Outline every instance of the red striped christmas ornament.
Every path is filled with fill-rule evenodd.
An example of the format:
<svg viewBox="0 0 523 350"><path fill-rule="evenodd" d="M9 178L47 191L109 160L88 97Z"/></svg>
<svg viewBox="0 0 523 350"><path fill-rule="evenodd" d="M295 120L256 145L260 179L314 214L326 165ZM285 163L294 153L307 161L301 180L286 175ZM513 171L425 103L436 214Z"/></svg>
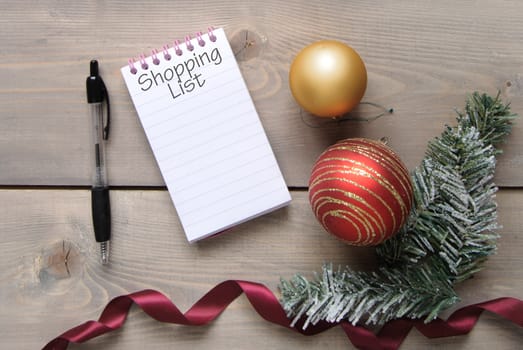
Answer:
<svg viewBox="0 0 523 350"><path fill-rule="evenodd" d="M395 234L405 223L410 212L413 198L413 190L408 170L398 156L383 142L360 138L341 140L323 152L314 165L309 182L309 200L316 217L327 231L349 244L361 246L373 246L381 243Z"/></svg>

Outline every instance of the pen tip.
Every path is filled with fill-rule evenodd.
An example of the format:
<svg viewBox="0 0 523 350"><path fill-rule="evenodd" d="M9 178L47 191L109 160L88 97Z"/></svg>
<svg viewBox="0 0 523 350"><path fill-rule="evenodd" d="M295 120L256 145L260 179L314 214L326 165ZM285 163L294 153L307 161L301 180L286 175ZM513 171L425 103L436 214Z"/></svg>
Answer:
<svg viewBox="0 0 523 350"><path fill-rule="evenodd" d="M102 242L100 243L101 253L101 260L104 265L109 263L109 243L107 240L106 242Z"/></svg>

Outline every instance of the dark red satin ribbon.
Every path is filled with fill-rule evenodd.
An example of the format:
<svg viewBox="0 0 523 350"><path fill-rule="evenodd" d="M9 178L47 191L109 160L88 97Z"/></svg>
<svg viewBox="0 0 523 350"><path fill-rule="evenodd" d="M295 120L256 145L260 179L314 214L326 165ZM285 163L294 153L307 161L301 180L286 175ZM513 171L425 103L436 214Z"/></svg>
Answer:
<svg viewBox="0 0 523 350"><path fill-rule="evenodd" d="M192 326L204 325L214 320L239 296L244 292L253 307L265 320L307 335L314 335L339 324L321 323L302 331L301 324L291 327L290 322L275 295L265 286L254 282L230 280L217 285L198 301L184 315L165 295L153 290L145 290L115 298L108 303L98 321L88 321L67 331L48 343L42 350L62 350L67 348L70 342L81 343L98 336L120 328L125 322L129 310L133 303L140 307L144 312L157 321ZM484 310L494 313L518 325L523 328L523 301L512 298L501 298L465 307L454 312L446 321L438 319L428 324L414 320L395 320L388 323L376 334L360 326L354 326L346 322L339 323L355 347L367 350L394 350L398 348L413 327L417 328L422 334L429 338L463 335L471 331Z"/></svg>

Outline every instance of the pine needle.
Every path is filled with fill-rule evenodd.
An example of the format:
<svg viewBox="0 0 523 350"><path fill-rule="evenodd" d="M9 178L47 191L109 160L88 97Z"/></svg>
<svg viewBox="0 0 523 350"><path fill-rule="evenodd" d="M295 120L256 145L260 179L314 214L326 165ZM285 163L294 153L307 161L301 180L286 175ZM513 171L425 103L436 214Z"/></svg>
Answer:
<svg viewBox="0 0 523 350"><path fill-rule="evenodd" d="M293 324L305 317L304 328L319 321L336 322L346 320L354 324L359 323L381 325L392 319L406 317L430 322L443 310L455 304L459 299L453 288L455 284L468 279L481 270L486 259L496 251L497 207L494 199L497 188L493 182L496 161L495 156L502 152L495 147L510 133L512 120L518 116L511 113L509 106L501 101L498 94L495 98L475 92L467 98L464 112L458 112L456 127L447 126L441 135L429 142L425 156L420 165L411 174L414 190L414 204L407 223L396 236L380 245L376 251L383 264L377 272L356 272L347 267L334 270L331 264L325 264L321 273L310 280L298 274L289 281L282 279L280 285L282 295L281 302L289 317L294 317Z"/></svg>

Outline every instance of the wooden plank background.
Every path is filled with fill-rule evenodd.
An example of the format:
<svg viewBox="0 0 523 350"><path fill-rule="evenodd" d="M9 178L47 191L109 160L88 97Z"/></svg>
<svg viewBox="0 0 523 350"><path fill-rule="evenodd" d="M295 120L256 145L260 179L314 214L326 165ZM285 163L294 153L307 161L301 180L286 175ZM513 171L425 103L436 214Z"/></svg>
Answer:
<svg viewBox="0 0 523 350"><path fill-rule="evenodd" d="M388 137L391 145L411 168L417 165L430 138L440 133L443 125L454 121L454 109L463 107L466 93L476 90L497 94L498 89L517 111L523 108L522 70L523 36L521 3L517 1L464 1L457 5L452 1L335 1L318 3L303 1L269 2L226 1L218 4L204 1L152 1L142 4L138 2L101 2L92 1L69 3L47 0L27 6L13 0L0 3L2 33L0 71L0 103L3 118L0 133L1 184L17 185L89 185L89 148L90 137L84 86L89 59L98 58L113 101L113 133L108 150L109 178L113 185L164 185L118 70L131 58L211 25L224 27L238 49L242 46L235 38L246 30L251 30L261 49L239 62L287 182L291 186L306 186L311 165L322 150L339 139L354 136L377 138ZM304 46L322 38L342 40L355 48L366 62L369 74L368 90L363 100L394 108L395 113L372 123L351 122L318 129L307 127L301 120L299 110L288 89L288 69L294 55ZM519 171L523 161L523 129L518 124L499 166L498 184L505 186L517 186L523 184L523 173Z"/></svg>
<svg viewBox="0 0 523 350"><path fill-rule="evenodd" d="M454 121L454 109L462 109L466 94L476 90L496 94L511 102L513 111L523 115L523 2L516 0L323 1L311 2L303 0L275 1L97 1L69 2L54 0L24 2L8 0L0 2L0 211L0 335L4 349L37 349L66 329L97 316L111 297L149 287L162 291L185 310L217 283L227 279L257 280L276 292L279 278L319 270L325 260L359 269L375 268L373 250L351 248L326 235L313 218L305 195L311 164L326 147L339 139L355 136L375 138L386 137L411 170L419 163L428 140ZM190 246L186 241L118 69L132 57L211 25L225 28L261 118L293 196L291 206L248 223L223 236ZM343 332L335 329L316 337L303 337L264 323L243 298L239 298L211 327L189 328L157 324L134 309L123 330L71 349L141 349L147 346L156 349L226 349L351 348ZM312 128L303 121L316 121L299 110L288 89L288 69L294 55L307 44L325 38L344 41L359 51L367 66L370 81L364 100L394 109L394 113L372 122L351 121ZM499 159L496 181L502 188L499 194L501 233L498 254L490 259L485 270L459 287L462 305L502 296L523 297L521 222L523 174L523 127L519 121L504 147L505 152ZM112 133L108 148L108 167L114 225L111 267L100 267L90 219L90 164L89 160L90 128L85 99L85 82L90 58L98 58L112 100ZM473 332L465 337L429 341L413 331L401 348L515 349L522 342L523 330L485 314ZM378 109L363 105L351 114L358 119L379 113ZM243 51L245 32L255 43Z"/></svg>

